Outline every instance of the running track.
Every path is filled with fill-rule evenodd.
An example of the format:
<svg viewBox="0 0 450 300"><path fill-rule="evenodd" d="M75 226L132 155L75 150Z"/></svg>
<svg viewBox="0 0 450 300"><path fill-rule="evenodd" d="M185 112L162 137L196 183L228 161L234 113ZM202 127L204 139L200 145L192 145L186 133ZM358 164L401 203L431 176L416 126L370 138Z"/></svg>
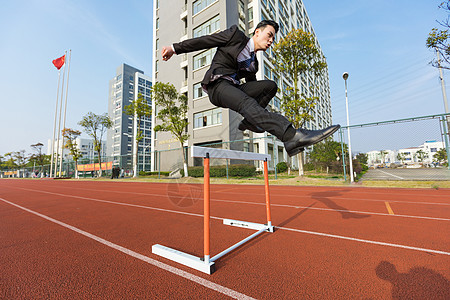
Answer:
<svg viewBox="0 0 450 300"><path fill-rule="evenodd" d="M273 233L265 233L217 261L215 274L208 275L151 254L152 244L160 244L201 257L203 253L202 185L150 183L1 179L0 187L0 299L137 299L146 298L209 299L246 298L269 299L386 299L393 298L426 299L450 299L450 190L403 189L271 186L272 218L277 230ZM249 230L222 225L223 218L263 223L265 219L264 186L250 185L211 185L211 256L216 254L253 233Z"/></svg>

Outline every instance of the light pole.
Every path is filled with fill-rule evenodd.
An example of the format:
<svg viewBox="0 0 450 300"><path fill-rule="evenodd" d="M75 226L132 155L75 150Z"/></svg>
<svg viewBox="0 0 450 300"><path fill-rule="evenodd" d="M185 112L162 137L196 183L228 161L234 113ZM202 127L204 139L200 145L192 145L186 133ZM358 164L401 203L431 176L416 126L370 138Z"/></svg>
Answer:
<svg viewBox="0 0 450 300"><path fill-rule="evenodd" d="M347 81L349 74L346 72L343 73L343 78L345 82L345 91L346 103L347 123L348 137L349 157L350 171L349 169L350 175L350 181L351 183L354 182L353 170L352 159L352 155L351 144L350 135L349 118L348 105L347 86Z"/></svg>

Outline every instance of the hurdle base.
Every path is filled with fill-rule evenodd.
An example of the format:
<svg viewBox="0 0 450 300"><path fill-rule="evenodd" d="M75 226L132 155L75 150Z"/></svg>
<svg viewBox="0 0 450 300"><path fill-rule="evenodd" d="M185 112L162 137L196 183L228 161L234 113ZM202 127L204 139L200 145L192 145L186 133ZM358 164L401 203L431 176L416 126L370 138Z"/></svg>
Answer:
<svg viewBox="0 0 450 300"><path fill-rule="evenodd" d="M274 228L275 227L270 224L262 224L249 222L236 220L228 219L224 219L222 224L226 225L249 229L258 230L266 229L266 231L270 232L274 232Z"/></svg>
<svg viewBox="0 0 450 300"><path fill-rule="evenodd" d="M203 259L180 251L167 247L158 244L152 245L152 253L163 257L167 259L171 260L189 267L205 273L207 274L211 274L215 272L215 266L214 262L206 263Z"/></svg>

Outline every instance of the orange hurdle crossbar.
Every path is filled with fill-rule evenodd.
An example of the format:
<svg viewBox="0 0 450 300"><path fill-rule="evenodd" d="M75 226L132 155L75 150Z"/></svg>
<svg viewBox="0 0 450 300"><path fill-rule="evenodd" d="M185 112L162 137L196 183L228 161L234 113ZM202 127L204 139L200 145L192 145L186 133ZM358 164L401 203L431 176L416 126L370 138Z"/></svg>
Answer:
<svg viewBox="0 0 450 300"><path fill-rule="evenodd" d="M221 149L192 146L191 153L191 157L202 157L204 160L204 244L204 257L200 258L180 251L157 244L152 246L153 253L193 268L212 275L215 270L214 262L221 257L232 251L241 245L254 238L264 232L274 232L271 219L268 171L267 161L271 159L270 155L257 153ZM211 258L210 255L210 158L227 159L255 160L264 161L265 194L265 198L267 218L267 224L263 224L227 219L223 219L223 224L238 227L256 230L258 231L248 237L228 248Z"/></svg>

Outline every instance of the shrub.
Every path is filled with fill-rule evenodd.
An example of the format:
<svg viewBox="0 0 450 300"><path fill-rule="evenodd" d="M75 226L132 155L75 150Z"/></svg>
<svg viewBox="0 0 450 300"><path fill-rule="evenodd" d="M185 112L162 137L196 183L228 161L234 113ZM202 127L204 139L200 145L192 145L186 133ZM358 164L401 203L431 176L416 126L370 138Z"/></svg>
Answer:
<svg viewBox="0 0 450 300"><path fill-rule="evenodd" d="M256 175L256 168L252 165L242 164L237 165L229 165L228 170L228 175L234 177L250 177ZM210 177L226 177L226 166L210 166ZM189 176L194 177L204 177L204 170L203 166L197 166L195 167L188 167ZM180 170L183 177L184 175L184 170Z"/></svg>
<svg viewBox="0 0 450 300"><path fill-rule="evenodd" d="M276 165L277 171L278 173L282 173L287 171L288 170L288 166L286 162L280 162Z"/></svg>
<svg viewBox="0 0 450 300"><path fill-rule="evenodd" d="M231 176L244 177L248 177L255 176L256 172L256 167L253 165L243 164L239 164L241 165L233 165L229 166L229 175Z"/></svg>
<svg viewBox="0 0 450 300"><path fill-rule="evenodd" d="M304 171L311 171L315 170L315 168L313 164L311 163L305 163L303 167Z"/></svg>
<svg viewBox="0 0 450 300"><path fill-rule="evenodd" d="M152 172L139 171L139 176L145 176L158 175L160 174L162 176L169 176L170 172L163 171L159 172L158 171Z"/></svg>

